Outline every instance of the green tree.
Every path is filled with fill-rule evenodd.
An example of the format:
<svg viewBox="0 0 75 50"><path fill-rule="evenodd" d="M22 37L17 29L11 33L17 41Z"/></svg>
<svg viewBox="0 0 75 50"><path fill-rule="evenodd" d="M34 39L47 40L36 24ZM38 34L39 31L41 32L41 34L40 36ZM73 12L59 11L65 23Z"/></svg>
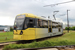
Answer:
<svg viewBox="0 0 75 50"><path fill-rule="evenodd" d="M74 27L73 25L72 30L75 30L75 26Z"/></svg>
<svg viewBox="0 0 75 50"><path fill-rule="evenodd" d="M68 27L65 27L65 30L68 30Z"/></svg>
<svg viewBox="0 0 75 50"><path fill-rule="evenodd" d="M69 27L69 30L75 30L75 26L71 27ZM68 27L66 27L65 30L68 30Z"/></svg>
<svg viewBox="0 0 75 50"><path fill-rule="evenodd" d="M13 31L13 29L14 28L10 27L10 31Z"/></svg>

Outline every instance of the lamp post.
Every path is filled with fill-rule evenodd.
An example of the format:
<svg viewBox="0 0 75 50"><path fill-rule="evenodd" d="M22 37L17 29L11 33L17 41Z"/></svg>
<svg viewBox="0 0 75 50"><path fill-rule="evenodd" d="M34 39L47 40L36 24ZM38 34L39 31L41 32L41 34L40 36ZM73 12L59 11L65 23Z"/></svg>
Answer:
<svg viewBox="0 0 75 50"><path fill-rule="evenodd" d="M69 11L71 10L67 10L67 22L68 32L69 34L69 22L68 15L68 11Z"/></svg>
<svg viewBox="0 0 75 50"><path fill-rule="evenodd" d="M69 34L69 22L68 11L69 11L71 10L67 10L67 14L61 15L62 16L67 15L67 22L68 32Z"/></svg>

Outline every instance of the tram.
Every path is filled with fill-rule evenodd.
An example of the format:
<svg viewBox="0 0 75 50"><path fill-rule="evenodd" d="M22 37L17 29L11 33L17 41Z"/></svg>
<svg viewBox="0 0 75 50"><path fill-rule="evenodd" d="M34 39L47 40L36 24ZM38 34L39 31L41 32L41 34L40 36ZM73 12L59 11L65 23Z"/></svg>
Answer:
<svg viewBox="0 0 75 50"><path fill-rule="evenodd" d="M18 14L15 19L14 23L14 27L13 34L14 32L13 38L19 40L31 40L43 38L52 36L61 35L63 34L63 23L57 22L51 20L45 19L47 18L37 16L33 14L25 13L21 14Z"/></svg>

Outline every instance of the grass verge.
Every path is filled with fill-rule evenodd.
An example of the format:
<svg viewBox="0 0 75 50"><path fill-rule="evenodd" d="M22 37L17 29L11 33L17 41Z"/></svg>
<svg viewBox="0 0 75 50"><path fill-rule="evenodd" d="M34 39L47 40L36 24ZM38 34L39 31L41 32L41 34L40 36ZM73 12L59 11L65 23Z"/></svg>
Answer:
<svg viewBox="0 0 75 50"><path fill-rule="evenodd" d="M3 32L1 33L0 34L0 43L4 42L15 41L13 38L13 32Z"/></svg>
<svg viewBox="0 0 75 50"><path fill-rule="evenodd" d="M31 43L27 44L10 44L5 46L3 50L15 49L24 48L33 48L46 47L53 46L57 46L70 45L75 45L75 31L70 31L68 34L66 31L66 34L62 36L53 38L50 38L46 40L37 42L35 41ZM64 31L64 33L65 33L65 32Z"/></svg>

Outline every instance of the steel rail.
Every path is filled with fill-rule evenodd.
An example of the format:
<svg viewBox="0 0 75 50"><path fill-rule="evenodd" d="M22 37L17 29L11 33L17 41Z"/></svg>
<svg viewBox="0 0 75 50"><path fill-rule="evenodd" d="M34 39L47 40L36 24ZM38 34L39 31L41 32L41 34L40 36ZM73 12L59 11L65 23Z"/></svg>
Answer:
<svg viewBox="0 0 75 50"><path fill-rule="evenodd" d="M75 50L75 45L66 45L64 46L56 46L46 47L34 48L29 48L17 49L10 49L13 50L38 50L45 49L43 50L47 49L56 48L59 49L57 50L64 49L68 48L66 49L71 48L69 49L74 48Z"/></svg>

